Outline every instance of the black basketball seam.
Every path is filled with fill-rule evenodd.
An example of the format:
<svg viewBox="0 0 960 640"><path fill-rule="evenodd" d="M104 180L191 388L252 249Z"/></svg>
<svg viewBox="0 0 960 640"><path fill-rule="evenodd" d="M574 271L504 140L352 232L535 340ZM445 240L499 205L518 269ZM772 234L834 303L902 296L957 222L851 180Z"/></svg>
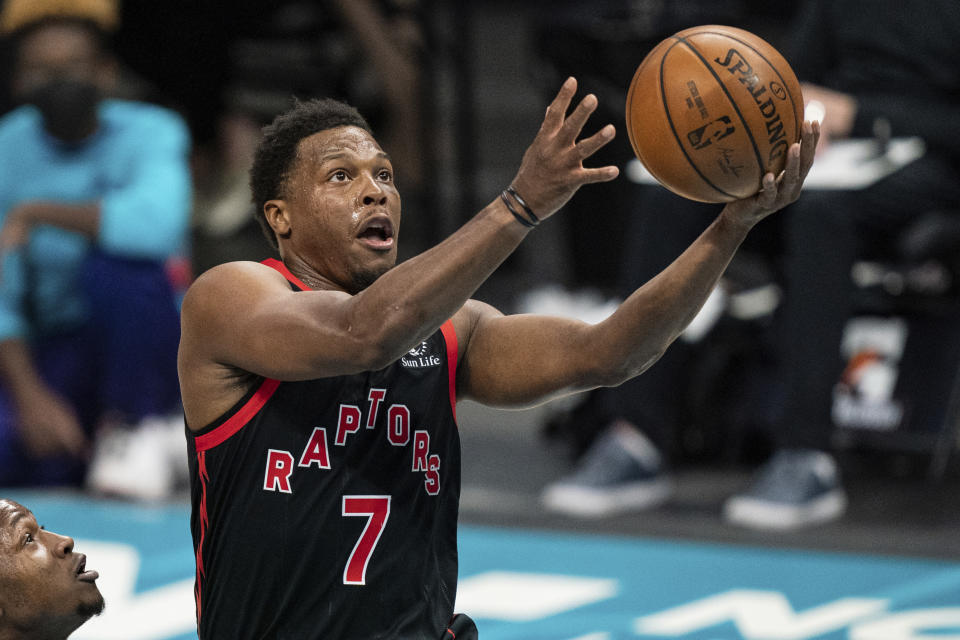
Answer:
<svg viewBox="0 0 960 640"><path fill-rule="evenodd" d="M660 88L663 107L671 131L680 149L691 168L695 171L708 186L725 196L736 199L736 195L727 192L717 186L703 174L693 161L687 152L682 141L677 132L671 117L665 93L663 67L668 54L681 40L676 38L677 41L666 50L661 56L658 77Z"/></svg>
<svg viewBox="0 0 960 640"><path fill-rule="evenodd" d="M747 124L743 115L738 105L726 87L722 80L699 51L683 37L678 39L690 49L701 61L718 83L721 89L726 96L741 122L754 150L761 177L766 173L764 167L763 159L758 146L752 132Z"/></svg>
<svg viewBox="0 0 960 640"><path fill-rule="evenodd" d="M634 111L633 105L634 97L636 93L636 83L632 81L628 92L626 110L626 120L628 137L635 154L641 162L656 180L661 181L646 164L641 156L640 145L634 136L632 115ZM645 59L635 73L634 81L641 72L644 66L648 61ZM651 60L650 65L654 64Z"/></svg>
<svg viewBox="0 0 960 640"><path fill-rule="evenodd" d="M791 104L795 126L795 139L800 140L800 130L803 118L798 120L796 116L796 102L786 82L776 66L771 63L764 55L753 46L747 42L727 33L711 31L701 31L694 35L698 35L702 33L723 36L732 39L748 48L764 61L774 72L780 81L781 85L789 97Z"/></svg>
<svg viewBox="0 0 960 640"><path fill-rule="evenodd" d="M628 138L635 153L639 158L638 147L634 139L632 121L633 107L632 105L634 98L635 89L633 80L632 79L628 92L625 117L626 115L626 127ZM639 72L643 65L642 61L640 66L635 73L635 77Z"/></svg>

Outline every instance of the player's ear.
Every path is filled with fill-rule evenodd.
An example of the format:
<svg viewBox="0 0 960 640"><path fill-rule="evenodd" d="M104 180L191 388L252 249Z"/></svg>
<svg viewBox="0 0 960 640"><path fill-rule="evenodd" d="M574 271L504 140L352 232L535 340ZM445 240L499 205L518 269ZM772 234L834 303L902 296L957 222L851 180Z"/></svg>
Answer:
<svg viewBox="0 0 960 640"><path fill-rule="evenodd" d="M277 237L288 237L291 229L289 211L287 204L284 200L268 200L264 205L264 214L267 221Z"/></svg>

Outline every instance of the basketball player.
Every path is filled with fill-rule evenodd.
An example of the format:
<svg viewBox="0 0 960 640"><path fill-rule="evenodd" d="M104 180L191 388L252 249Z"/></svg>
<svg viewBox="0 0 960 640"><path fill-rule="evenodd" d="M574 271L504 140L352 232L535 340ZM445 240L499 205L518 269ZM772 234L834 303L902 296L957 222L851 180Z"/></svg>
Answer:
<svg viewBox="0 0 960 640"><path fill-rule="evenodd" d="M73 553L74 543L72 539L43 529L29 510L12 500L0 499L0 640L63 640L91 617L100 614L104 607L104 600L95 583L98 577L97 571L87 570L85 555Z"/></svg>
<svg viewBox="0 0 960 640"><path fill-rule="evenodd" d="M470 638L477 632L449 629L456 591L457 563L456 532L461 469L454 403L464 397L495 406L527 407L562 394L623 382L651 365L696 313L751 226L797 198L811 162L819 127L805 122L801 144L792 146L783 176L766 175L758 196L729 204L710 227L671 266L628 299L609 319L595 326L560 318L506 315L469 297L538 224L546 222L582 185L615 179L616 167L585 168L582 163L614 136L612 124L577 140L597 101L589 94L568 114L577 83L570 77L554 99L509 188L443 243L395 267L401 205L391 163L356 110L334 101L303 102L266 128L251 171L253 197L282 261L224 264L201 275L184 298L179 366L191 454L197 613L200 639L287 638L391 639ZM463 615L454 624L474 627Z"/></svg>

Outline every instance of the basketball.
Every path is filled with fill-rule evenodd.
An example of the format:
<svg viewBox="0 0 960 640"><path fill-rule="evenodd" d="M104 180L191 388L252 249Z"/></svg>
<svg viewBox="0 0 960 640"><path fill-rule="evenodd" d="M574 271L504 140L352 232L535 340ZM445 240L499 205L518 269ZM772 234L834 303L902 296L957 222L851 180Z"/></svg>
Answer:
<svg viewBox="0 0 960 640"><path fill-rule="evenodd" d="M726 202L751 196L760 190L762 176L770 171L777 175L784 168L788 147L799 140L803 116L803 99L797 78L783 56L767 42L747 31L727 26L707 25L683 30L659 43L641 62L630 84L626 106L626 126L634 152L653 177L677 195L703 202Z"/></svg>

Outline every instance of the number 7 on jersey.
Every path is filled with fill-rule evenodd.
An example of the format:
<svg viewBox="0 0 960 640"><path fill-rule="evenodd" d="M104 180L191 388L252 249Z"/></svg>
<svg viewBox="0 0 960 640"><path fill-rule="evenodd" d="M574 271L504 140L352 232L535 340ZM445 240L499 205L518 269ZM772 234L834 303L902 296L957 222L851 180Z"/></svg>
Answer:
<svg viewBox="0 0 960 640"><path fill-rule="evenodd" d="M369 561L385 527L390 513L391 495L344 495L342 501L342 516L366 516L368 520L347 561L343 577L343 583L347 585L364 585L366 572Z"/></svg>

